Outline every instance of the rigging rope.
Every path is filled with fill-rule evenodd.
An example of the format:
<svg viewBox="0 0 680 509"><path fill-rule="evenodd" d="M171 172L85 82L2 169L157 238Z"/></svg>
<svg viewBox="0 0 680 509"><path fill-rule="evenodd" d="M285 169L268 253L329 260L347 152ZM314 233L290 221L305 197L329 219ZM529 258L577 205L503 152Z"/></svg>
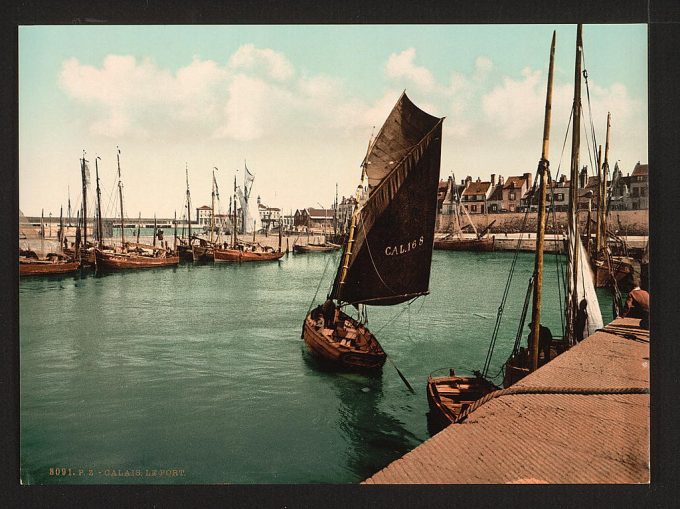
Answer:
<svg viewBox="0 0 680 509"><path fill-rule="evenodd" d="M530 207L527 207L524 216L520 230L520 234L518 240L510 270L506 283L500 305L499 306L492 336L482 372L484 377L487 375L490 364L497 339L504 309L505 303L506 303L519 254ZM532 197L536 187L536 180L532 187Z"/></svg>
<svg viewBox="0 0 680 509"><path fill-rule="evenodd" d="M606 388L591 388L549 387L513 386L512 387L492 392L477 400L464 410L453 423L459 423L468 417L468 415L490 400L506 395L547 394L589 395L607 395L630 394L650 394L649 387Z"/></svg>

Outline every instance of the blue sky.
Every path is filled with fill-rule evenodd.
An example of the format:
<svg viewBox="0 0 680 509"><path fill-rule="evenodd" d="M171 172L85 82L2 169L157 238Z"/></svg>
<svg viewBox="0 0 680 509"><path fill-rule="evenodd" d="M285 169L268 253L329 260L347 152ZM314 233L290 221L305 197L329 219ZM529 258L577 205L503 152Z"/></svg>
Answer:
<svg viewBox="0 0 680 509"><path fill-rule="evenodd" d="M116 146L120 146L127 217L181 214L185 186L184 167L188 165L194 206L210 201L210 170L215 165L225 208L236 170L241 181L244 159L255 174L254 196L261 195L263 203L289 209L332 204L337 181L341 196L350 194L359 180L359 168L373 125L377 130L402 90L427 112L445 117L441 177L454 173L459 181L467 175L488 179L489 173L512 175L534 170L540 155L543 107L551 31L557 30L556 72L551 154L553 173L559 165L573 91L575 25L416 25L232 26L79 26L19 27L19 79L20 207L27 215L38 215L41 208L58 216L60 204L66 205L68 186L73 204L79 202L80 179L78 161L84 149L90 162L99 154L105 213L114 211L110 194L115 184ZM619 160L624 173L647 158L647 29L645 25L585 25L584 45L597 142L603 144L607 110L612 112L612 160ZM561 159L562 168L568 167L568 149ZM586 146L581 159L587 165Z"/></svg>

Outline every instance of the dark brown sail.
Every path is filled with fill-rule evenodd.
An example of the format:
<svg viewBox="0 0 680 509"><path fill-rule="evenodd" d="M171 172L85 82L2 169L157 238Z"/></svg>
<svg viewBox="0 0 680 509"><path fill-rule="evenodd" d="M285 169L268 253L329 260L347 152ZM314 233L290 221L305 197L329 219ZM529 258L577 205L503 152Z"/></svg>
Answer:
<svg viewBox="0 0 680 509"><path fill-rule="evenodd" d="M442 119L429 115L415 106L403 93L371 147L364 163L369 186L369 197L356 217L352 244L346 243L331 295L336 300L352 304L393 305L427 293L433 244L437 189L440 167Z"/></svg>

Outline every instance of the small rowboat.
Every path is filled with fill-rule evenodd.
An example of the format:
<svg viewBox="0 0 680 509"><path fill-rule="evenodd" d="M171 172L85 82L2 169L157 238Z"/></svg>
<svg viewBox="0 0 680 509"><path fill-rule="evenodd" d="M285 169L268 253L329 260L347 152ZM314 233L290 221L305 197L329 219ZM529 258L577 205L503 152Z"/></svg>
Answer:
<svg viewBox="0 0 680 509"><path fill-rule="evenodd" d="M427 383L427 395L430 412L429 416L430 432L434 434L456 421L475 401L500 388L481 376L456 376L452 369L449 376L435 377L429 376Z"/></svg>
<svg viewBox="0 0 680 509"><path fill-rule="evenodd" d="M229 248L214 248L214 262L242 262L265 261L272 261L279 260L286 253L282 251L253 251Z"/></svg>
<svg viewBox="0 0 680 509"><path fill-rule="evenodd" d="M327 242L328 243L318 244L294 245L293 248L294 253L300 254L305 253L326 252L335 251L343 247L340 245Z"/></svg>

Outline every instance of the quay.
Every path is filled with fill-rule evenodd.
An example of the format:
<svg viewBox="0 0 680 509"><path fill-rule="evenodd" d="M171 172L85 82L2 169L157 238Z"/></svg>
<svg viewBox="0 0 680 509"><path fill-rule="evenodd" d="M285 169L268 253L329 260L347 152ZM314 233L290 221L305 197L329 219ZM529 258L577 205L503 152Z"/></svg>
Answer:
<svg viewBox="0 0 680 509"><path fill-rule="evenodd" d="M462 423L450 426L364 481L368 484L415 483L422 484L540 484L581 484L648 483L650 479L649 331L640 328L638 319L619 318L517 383L514 387L524 388L524 393L503 395L489 400L471 412Z"/></svg>

